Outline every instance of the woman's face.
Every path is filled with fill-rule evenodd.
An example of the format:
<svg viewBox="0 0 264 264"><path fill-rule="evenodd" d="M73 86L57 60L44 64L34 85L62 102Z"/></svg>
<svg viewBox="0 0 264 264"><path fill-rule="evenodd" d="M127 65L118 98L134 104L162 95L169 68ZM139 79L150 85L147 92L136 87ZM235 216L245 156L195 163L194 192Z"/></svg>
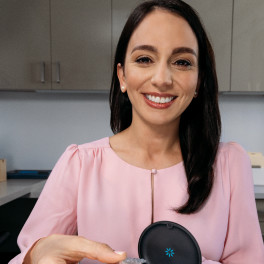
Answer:
<svg viewBox="0 0 264 264"><path fill-rule="evenodd" d="M119 64L117 69L120 86L124 86L132 105L132 123L139 120L152 125L179 124L180 116L188 106L194 97L195 91L197 87L198 77L198 47L197 40L189 24L181 17L164 10L157 9L146 16L133 33L128 45L124 67Z"/></svg>

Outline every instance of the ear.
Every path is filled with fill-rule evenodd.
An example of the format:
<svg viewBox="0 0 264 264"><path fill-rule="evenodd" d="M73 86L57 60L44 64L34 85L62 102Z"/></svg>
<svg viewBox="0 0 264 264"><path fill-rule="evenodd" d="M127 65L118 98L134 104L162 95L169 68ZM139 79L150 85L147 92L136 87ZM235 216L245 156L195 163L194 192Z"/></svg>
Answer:
<svg viewBox="0 0 264 264"><path fill-rule="evenodd" d="M124 67L119 63L117 65L117 75L119 80L120 86L120 88L124 87L124 89L122 89L122 91L123 93L126 89L126 80L124 71Z"/></svg>

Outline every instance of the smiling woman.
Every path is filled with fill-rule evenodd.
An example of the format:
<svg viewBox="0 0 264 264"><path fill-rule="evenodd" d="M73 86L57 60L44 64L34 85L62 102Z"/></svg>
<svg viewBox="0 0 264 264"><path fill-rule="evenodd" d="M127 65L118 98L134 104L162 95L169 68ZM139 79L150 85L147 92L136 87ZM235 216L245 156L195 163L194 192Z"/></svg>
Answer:
<svg viewBox="0 0 264 264"><path fill-rule="evenodd" d="M179 0L153 0L142 3L131 13L120 37L116 52L110 96L111 118L111 126L115 135L86 144L69 146L54 168L36 205L20 234L18 241L22 253L11 261L12 264L63 263L99 263L116 263L125 259L126 255L132 258L138 257L138 242L141 234L149 224L161 221L170 221L181 225L191 233L196 240L201 250L203 264L223 263L256 264L264 264L264 249L256 210L249 158L244 150L236 143L219 143L221 126L217 95L218 89L213 51L202 25L196 13L189 5ZM169 263L174 256L167 251L165 257ZM170 252L176 250L168 245ZM190 263L188 256L184 263ZM177 244L183 241L173 241ZM148 264L153 264L147 259Z"/></svg>
<svg viewBox="0 0 264 264"><path fill-rule="evenodd" d="M189 24L182 18L165 10L155 10L146 16L133 33L131 37L127 48L125 61L123 67L119 62L117 73L121 86L125 87L130 101L132 105L132 122L129 129L133 129L136 121L138 129L143 130L147 123L163 126L163 129L174 131L179 125L180 116L190 103L194 96L195 91L197 87L198 75L198 59L196 54L198 53L198 46L196 38Z"/></svg>
<svg viewBox="0 0 264 264"><path fill-rule="evenodd" d="M189 201L178 210L182 213L191 213L197 210L207 198L213 184L213 165L218 148L221 128L221 124L217 98L218 88L213 51L202 25L193 10L189 10L187 5L180 1L171 1L158 3L154 0L155 4L148 2L138 7L129 18L120 37L116 53L110 98L111 112L111 126L113 131L118 134L110 139L111 147L129 163L146 168L152 167L159 168L172 165L183 160L189 185ZM126 155L129 148L130 152L136 146L136 142L129 143L143 135L140 145L148 139L154 140L156 131L167 140L160 143L163 147L166 142L169 155L158 156L153 165L149 164L147 160L137 155L138 161L131 155ZM153 151L146 146L149 152L148 156L153 156ZM120 86L124 87L121 94ZM162 131L167 131L163 136ZM130 135L129 140L125 137Z"/></svg>

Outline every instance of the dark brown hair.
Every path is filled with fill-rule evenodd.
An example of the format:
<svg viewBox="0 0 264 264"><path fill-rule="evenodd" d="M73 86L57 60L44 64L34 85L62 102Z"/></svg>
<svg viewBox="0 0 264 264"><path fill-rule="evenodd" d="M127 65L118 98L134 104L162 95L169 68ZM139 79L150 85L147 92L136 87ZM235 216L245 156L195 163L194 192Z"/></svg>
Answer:
<svg viewBox="0 0 264 264"><path fill-rule="evenodd" d="M132 12L127 21L121 34L117 47L115 57L110 94L111 121L110 122L113 133L117 133L129 127L132 121L132 106L128 98L127 93L121 93L119 81L117 75L117 63L124 65L127 47L132 34L147 14L158 8L164 9L180 16L186 20L192 29L197 39L199 52L199 58L198 97L193 100L181 116L179 135L181 148L188 184L188 190L189 198L186 203L176 210L178 213L187 214L193 213L200 209L209 196L213 186L214 176L213 166L218 148L221 131L221 121L218 103L218 85L215 67L214 53L205 31L197 13L187 4L180 0L153 0L142 3Z"/></svg>

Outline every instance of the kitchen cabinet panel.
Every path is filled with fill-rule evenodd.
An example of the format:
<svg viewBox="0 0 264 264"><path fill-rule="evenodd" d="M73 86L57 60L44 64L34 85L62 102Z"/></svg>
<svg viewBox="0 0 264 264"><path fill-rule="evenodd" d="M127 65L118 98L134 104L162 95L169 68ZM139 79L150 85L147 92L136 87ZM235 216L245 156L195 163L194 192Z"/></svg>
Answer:
<svg viewBox="0 0 264 264"><path fill-rule="evenodd" d="M0 251L0 256L1 264L5 264L9 262L13 258L21 252L17 244L17 238L22 228L30 214L38 199L28 198L19 198L8 203L4 205L0 206L0 223L1 231L9 234L7 240L1 240Z"/></svg>
<svg viewBox="0 0 264 264"><path fill-rule="evenodd" d="M264 0L234 0L234 14L233 37L232 60L232 76L231 83L232 91L247 92L264 92L264 73L263 75L264 64Z"/></svg>
<svg viewBox="0 0 264 264"><path fill-rule="evenodd" d="M109 90L111 79L111 1L99 0L22 0L0 0L0 54L1 58L0 65L0 90L43 90L47 89L66 90Z"/></svg>
<svg viewBox="0 0 264 264"><path fill-rule="evenodd" d="M47 89L51 89L50 76L51 71L50 64L50 28L49 5L49 0L0 0L0 7L0 87L1 90L24 90Z"/></svg>
<svg viewBox="0 0 264 264"><path fill-rule="evenodd" d="M51 44L52 50L52 89L75 90L109 90L111 79L111 1L99 0L51 0L51 36L52 40Z"/></svg>
<svg viewBox="0 0 264 264"><path fill-rule="evenodd" d="M112 60L114 57L116 48L120 35L128 17L135 7L140 3L144 2L144 0L133 0L135 1L127 0L112 0Z"/></svg>
<svg viewBox="0 0 264 264"><path fill-rule="evenodd" d="M196 9L200 16L203 22L208 34L213 47L215 53L216 63L216 68L218 77L219 89L221 92L230 90L230 82L231 60L231 52L232 30L232 19L233 1L227 0L205 0L201 1L193 0L185 0L185 2L189 4Z"/></svg>

